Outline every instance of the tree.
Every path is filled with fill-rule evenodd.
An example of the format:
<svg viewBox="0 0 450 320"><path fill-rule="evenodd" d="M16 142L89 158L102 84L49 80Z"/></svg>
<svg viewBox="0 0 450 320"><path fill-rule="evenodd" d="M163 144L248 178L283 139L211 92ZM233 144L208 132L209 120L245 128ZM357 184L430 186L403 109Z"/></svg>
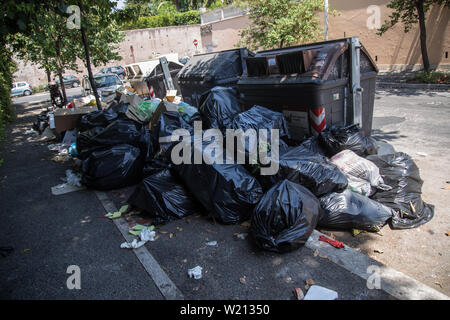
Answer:
<svg viewBox="0 0 450 320"><path fill-rule="evenodd" d="M239 6L248 7L249 15L252 25L242 30L240 34L241 40L238 45L244 45L253 50L261 48L268 49L287 46L295 44L316 41L320 36L323 31L321 27L319 18L316 14L317 11L325 9L323 0L305 0L301 1L293 0L246 0L239 2ZM329 13L335 15L334 10Z"/></svg>
<svg viewBox="0 0 450 320"><path fill-rule="evenodd" d="M432 5L442 5L450 7L450 0L392 0L387 6L395 11L389 16L390 20L386 20L382 27L379 30L378 35L382 35L398 23L402 22L404 26L404 32L408 33L415 24L419 23L421 51L424 69L426 72L430 72L430 65L427 48L426 19L426 13L428 12Z"/></svg>
<svg viewBox="0 0 450 320"><path fill-rule="evenodd" d="M96 101L98 110L101 109L101 105L93 75L91 62L95 66L99 66L107 63L113 60L120 60L121 58L117 51L120 42L124 40L124 34L119 31L116 21L116 16L113 11L116 4L114 1L106 0L78 0L77 4L80 10L80 25L78 38L80 41L74 47L78 57L83 61L88 71L88 76Z"/></svg>
<svg viewBox="0 0 450 320"><path fill-rule="evenodd" d="M67 97L63 79L63 75L66 70L70 70L79 71L76 61L77 56L73 46L73 40L76 35L75 31L66 27L66 18L60 14L61 8L56 5L36 8L39 17L37 21L29 25L26 33L19 33L14 36L10 42L19 58L31 62L40 66L46 70L48 81L50 72L54 72L58 76L63 96L63 104L67 103Z"/></svg>

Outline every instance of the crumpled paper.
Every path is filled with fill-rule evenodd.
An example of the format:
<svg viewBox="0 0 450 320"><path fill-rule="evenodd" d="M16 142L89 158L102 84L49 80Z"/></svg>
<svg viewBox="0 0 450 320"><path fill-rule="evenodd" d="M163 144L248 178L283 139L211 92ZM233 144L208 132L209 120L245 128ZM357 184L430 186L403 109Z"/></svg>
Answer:
<svg viewBox="0 0 450 320"><path fill-rule="evenodd" d="M140 239L140 241L139 242L136 238L131 242L125 242L120 245L121 248L134 249L140 248L142 246L149 241L154 241L156 235L155 231L150 231L150 228L145 228L147 229L143 229L139 235Z"/></svg>

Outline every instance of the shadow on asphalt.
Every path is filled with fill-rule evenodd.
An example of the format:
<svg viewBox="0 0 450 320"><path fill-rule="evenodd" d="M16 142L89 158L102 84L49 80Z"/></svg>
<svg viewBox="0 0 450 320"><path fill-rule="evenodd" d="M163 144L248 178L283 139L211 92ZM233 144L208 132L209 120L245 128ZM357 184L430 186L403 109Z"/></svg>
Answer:
<svg viewBox="0 0 450 320"><path fill-rule="evenodd" d="M382 92L389 96L409 97L412 96L423 96L425 95L429 97L434 97L438 95L436 92L426 91L428 90L407 89L401 88L403 89L398 89L390 88L392 89L386 88L377 88L378 93ZM381 97L376 97L376 100L381 99Z"/></svg>

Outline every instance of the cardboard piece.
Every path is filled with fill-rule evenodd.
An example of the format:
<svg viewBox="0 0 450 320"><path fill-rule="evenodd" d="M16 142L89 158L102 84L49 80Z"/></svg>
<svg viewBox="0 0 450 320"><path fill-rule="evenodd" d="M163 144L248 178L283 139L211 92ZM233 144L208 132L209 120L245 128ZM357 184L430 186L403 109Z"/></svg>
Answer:
<svg viewBox="0 0 450 320"><path fill-rule="evenodd" d="M66 109L58 109L54 111L54 116L55 130L60 133L61 132L73 129L77 127L79 118L83 115L98 110L96 106L89 106L87 107L74 108Z"/></svg>

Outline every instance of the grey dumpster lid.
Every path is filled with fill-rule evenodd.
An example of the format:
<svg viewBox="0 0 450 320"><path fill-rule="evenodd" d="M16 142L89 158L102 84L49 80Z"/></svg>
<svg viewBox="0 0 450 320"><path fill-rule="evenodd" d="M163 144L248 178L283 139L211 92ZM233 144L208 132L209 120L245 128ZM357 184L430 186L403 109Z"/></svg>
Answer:
<svg viewBox="0 0 450 320"><path fill-rule="evenodd" d="M253 53L244 48L235 49L197 55L193 56L187 63L179 73L179 79L199 79L208 81L212 81L238 77L241 75L245 67L244 58L248 55L253 55Z"/></svg>
<svg viewBox="0 0 450 320"><path fill-rule="evenodd" d="M327 80L340 56L349 49L348 42L350 38L345 38L336 40L315 43L284 48L261 51L256 53L255 58L267 57L266 58L281 56L291 54L297 52L303 52L303 58L306 70L300 77L304 77L317 78L323 80ZM363 45L361 45L361 68L369 69L372 71L378 72L378 68Z"/></svg>

